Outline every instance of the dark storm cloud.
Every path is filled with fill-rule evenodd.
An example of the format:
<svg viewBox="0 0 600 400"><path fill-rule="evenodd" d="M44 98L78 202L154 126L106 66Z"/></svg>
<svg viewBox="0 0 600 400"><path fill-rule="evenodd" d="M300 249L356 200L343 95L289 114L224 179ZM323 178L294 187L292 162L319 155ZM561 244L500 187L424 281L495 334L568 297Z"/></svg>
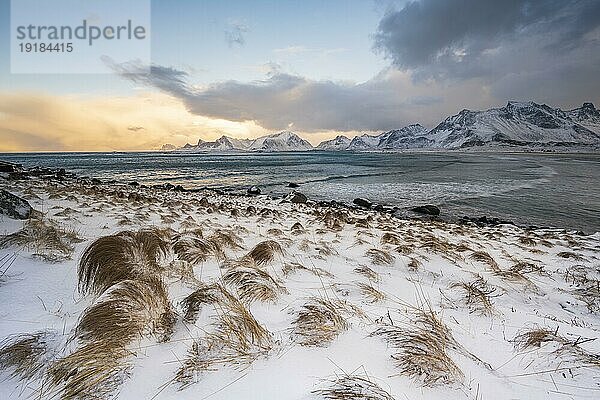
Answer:
<svg viewBox="0 0 600 400"><path fill-rule="evenodd" d="M558 57L569 57L571 52L584 48L598 48L598 28L600 24L600 1L594 0L530 0L422 0L408 3L400 10L389 12L380 21L375 37L375 48L381 51L392 60L393 64L402 69L414 71L416 77L461 78L502 75L534 69L539 69L541 65ZM580 63L585 60L573 60Z"/></svg>

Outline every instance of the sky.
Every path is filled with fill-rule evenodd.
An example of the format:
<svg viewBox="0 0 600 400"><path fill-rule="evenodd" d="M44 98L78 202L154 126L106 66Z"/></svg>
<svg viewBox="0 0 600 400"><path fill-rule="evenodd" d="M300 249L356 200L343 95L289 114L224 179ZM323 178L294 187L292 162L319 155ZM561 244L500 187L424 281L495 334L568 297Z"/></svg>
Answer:
<svg viewBox="0 0 600 400"><path fill-rule="evenodd" d="M600 104L600 0L422 0L418 1L368 0L239 1L195 0L151 1L151 66L134 61L119 62L106 58L107 74L10 74L10 0L0 1L0 151L96 151L157 149L166 142L177 145L215 139L224 134L247 139L286 129L296 132L314 144L342 133L350 137L363 132L380 132L418 122L431 129L446 117L466 108L476 110L503 106L509 100L534 101L569 110L589 101Z"/></svg>

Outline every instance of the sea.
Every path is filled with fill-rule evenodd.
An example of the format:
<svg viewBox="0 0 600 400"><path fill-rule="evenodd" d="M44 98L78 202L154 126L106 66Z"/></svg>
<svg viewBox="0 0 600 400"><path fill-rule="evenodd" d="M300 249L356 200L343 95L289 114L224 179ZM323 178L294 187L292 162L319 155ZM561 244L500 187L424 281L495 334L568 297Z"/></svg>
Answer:
<svg viewBox="0 0 600 400"><path fill-rule="evenodd" d="M66 169L79 175L126 183L133 181L143 184L171 183L190 188L209 187L243 194L251 186L259 186L263 193L272 196L283 196L292 190L287 185L291 182L299 184L298 190L314 200L333 200L351 203L354 198L361 197L378 204L398 207L402 212L418 205L433 204L441 208L443 216L451 218L488 216L508 220L523 226L551 227L594 233L600 231L600 154L455 152L375 153L307 151L278 153L233 153L125 152L93 153L22 153L0 154L0 160L20 163L27 167L40 166Z"/></svg>

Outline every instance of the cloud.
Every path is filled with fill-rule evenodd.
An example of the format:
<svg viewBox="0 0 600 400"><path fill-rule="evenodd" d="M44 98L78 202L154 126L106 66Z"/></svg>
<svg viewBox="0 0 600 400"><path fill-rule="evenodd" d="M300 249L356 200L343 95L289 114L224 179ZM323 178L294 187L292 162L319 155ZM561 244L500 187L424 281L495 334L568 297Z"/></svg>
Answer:
<svg viewBox="0 0 600 400"><path fill-rule="evenodd" d="M188 75L184 72L170 67L152 66L146 75L144 66L134 63L121 64L107 63L109 67L122 76L136 83L159 89L181 100L188 110L196 115L239 122L253 121L260 126L270 130L284 129L292 124L300 132L383 130L397 128L413 122L430 123L448 109L441 96L441 88L429 85L414 86L408 75L394 70L385 71L367 82L362 83L315 80L282 72L280 68L272 67L263 80L248 82L231 81L217 82L201 88L194 87L187 81ZM434 106L443 105L425 118L422 110Z"/></svg>
<svg viewBox="0 0 600 400"><path fill-rule="evenodd" d="M249 30L248 26L238 21L229 21L228 27L225 31L225 38L230 48L236 46L234 45L242 46L246 44L245 35Z"/></svg>
<svg viewBox="0 0 600 400"><path fill-rule="evenodd" d="M600 3L596 0L452 0L423 0L410 2L397 11L388 12L380 21L375 37L375 49L381 51L400 69L413 71L417 78L435 77L439 79L452 78L465 79L475 77L493 78L514 73L542 70L557 59L570 60L572 66L581 65L584 60L570 58L581 49L598 49L597 32L600 26Z"/></svg>
<svg viewBox="0 0 600 400"><path fill-rule="evenodd" d="M241 137L255 137L265 130L251 123L237 123L191 115L179 101L161 93L143 93L136 96L124 97L114 97L60 96L35 93L0 93L0 151L83 151L144 150L160 148L164 143L172 143L176 145L195 142L200 138L207 140L217 139L224 132Z"/></svg>

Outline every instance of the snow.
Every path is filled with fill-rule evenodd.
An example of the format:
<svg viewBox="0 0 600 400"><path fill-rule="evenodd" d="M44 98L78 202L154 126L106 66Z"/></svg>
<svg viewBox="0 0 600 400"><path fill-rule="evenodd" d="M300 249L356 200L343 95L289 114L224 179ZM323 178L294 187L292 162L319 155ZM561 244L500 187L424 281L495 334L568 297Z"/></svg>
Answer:
<svg viewBox="0 0 600 400"><path fill-rule="evenodd" d="M182 390L173 379L194 338L203 337L212 329L214 310L205 306L196 324L184 323L179 316L171 340L162 344L146 335L130 344L132 372L115 394L118 399L318 399L311 391L328 385L323 381L344 373L363 373L397 399L467 399L471 398L592 399L599 389L598 368L553 352L557 347L551 343L521 351L515 350L512 339L526 328L542 327L568 338L590 353L600 353L598 309L592 310L572 291L578 287L567 279L567 272L582 271L591 283L599 279L600 232L586 237L557 229L526 231L513 226L481 227L435 222L400 220L370 211L348 210L349 217L367 221L362 227L342 223L340 231L327 228L326 209L280 202L270 198L231 197L210 192L180 193L130 187L108 187L103 191L34 180L13 183L11 189L66 229L74 229L85 241L75 245L72 259L52 264L31 257L34 249L11 247L0 250L0 258L16 253L16 258L0 284L0 339L16 333L56 330L61 345L70 337L83 310L95 300L77 293L77 263L84 249L96 238L120 231L160 226L183 231L182 223L191 219L208 235L218 229L235 231L243 240L243 249L226 251L228 259L241 257L256 244L267 239L281 242L286 252L262 268L282 283L288 291L275 302L254 302L248 306L254 317L274 335L276 345L268 354L249 364L219 366L200 375L197 382ZM370 335L385 321L414 330L410 308L428 303L462 346L493 369L451 349L447 353L465 375L457 382L426 388L419 379L401 374L391 356L397 351L380 337ZM344 301L361 309L365 315L348 316L348 329L323 347L300 346L293 338L295 312L312 296ZM496 291L492 294L493 311L484 316L468 306L453 283L473 281L479 275ZM471 257L474 251L489 253L504 272L520 259L540 267L541 271L525 272L526 280L509 280L494 273L486 264ZM27 398L38 387L39 379L26 384L3 374L0 386L1 399ZM194 266L194 275L204 283L218 282L223 272L219 262L213 258ZM194 288L180 279L166 276L171 304L179 311L179 303ZM426 249L430 241L466 246L471 249L449 255ZM368 282L387 297L381 302L370 303L356 285ZM300 270L284 275L283 265L293 262L329 272L331 277ZM394 258L390 265L376 264L366 253L373 248L388 252ZM11 233L20 229L24 223L4 217L0 219L0 233ZM410 251L396 249L396 245L381 243L384 232L393 232ZM274 216L247 215L245 211L249 205L278 211ZM127 192L135 192L157 200L150 202L127 201ZM362 265L371 268L379 279L369 279L354 270ZM291 234L290 227L299 221L307 231L298 235ZM214 206L210 212L197 200L204 196ZM408 266L412 257L423 263L415 271ZM76 211L67 216L56 216L67 207ZM173 223L163 222L161 215L175 215ZM124 200L110 195L115 190L126 193ZM332 254L321 251L327 245L333 249ZM239 216L231 217L232 208L239 210ZM535 241L525 245L524 237Z"/></svg>

